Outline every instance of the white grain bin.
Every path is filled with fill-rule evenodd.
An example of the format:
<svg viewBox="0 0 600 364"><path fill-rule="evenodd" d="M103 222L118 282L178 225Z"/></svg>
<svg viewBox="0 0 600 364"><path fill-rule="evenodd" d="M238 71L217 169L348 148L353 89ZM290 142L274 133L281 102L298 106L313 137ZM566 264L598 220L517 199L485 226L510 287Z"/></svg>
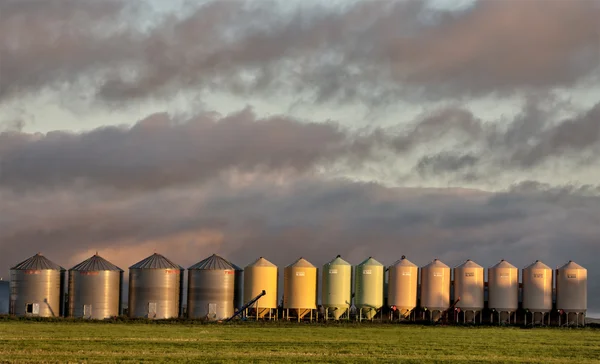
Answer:
<svg viewBox="0 0 600 364"><path fill-rule="evenodd" d="M535 323L536 314L540 314L542 324L544 320L545 315L551 311L552 307L553 279L553 273L552 269L537 259L534 263L524 268L522 273L523 281L523 308L530 313L533 321Z"/></svg>
<svg viewBox="0 0 600 364"><path fill-rule="evenodd" d="M400 317L407 317L416 308L417 304L418 266L411 262L402 255L402 259L398 261L393 265L389 267L388 296L388 305L396 308L399 312Z"/></svg>
<svg viewBox="0 0 600 364"><path fill-rule="evenodd" d="M557 295L556 308L564 313L567 319L567 324L572 323L574 318L577 325L580 323L580 315L584 324L587 307L587 269L574 262L570 261L556 270L556 293Z"/></svg>
<svg viewBox="0 0 600 364"><path fill-rule="evenodd" d="M454 268L454 297L457 302L455 307L461 310L460 314L463 318L463 322L468 321L474 321L478 312L480 315L484 307L484 268L473 261L469 259L462 264Z"/></svg>
<svg viewBox="0 0 600 364"><path fill-rule="evenodd" d="M503 321L503 317L510 323L511 315L518 310L519 292L519 269L505 260L501 260L500 262L492 267L488 268L488 291L489 295L488 302L488 307L492 312L492 314L497 313L499 323Z"/></svg>
<svg viewBox="0 0 600 364"><path fill-rule="evenodd" d="M429 316L432 321L439 318L441 313L448 309L450 305L450 284L451 286L450 267L435 258L432 262L421 268L421 305L425 311L429 311Z"/></svg>

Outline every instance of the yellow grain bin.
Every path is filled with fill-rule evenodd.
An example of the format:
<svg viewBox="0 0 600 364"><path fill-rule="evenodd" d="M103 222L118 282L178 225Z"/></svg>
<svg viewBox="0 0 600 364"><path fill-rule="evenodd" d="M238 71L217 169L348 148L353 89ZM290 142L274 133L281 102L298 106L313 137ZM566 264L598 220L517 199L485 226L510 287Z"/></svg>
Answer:
<svg viewBox="0 0 600 364"><path fill-rule="evenodd" d="M450 268L445 264L436 258L434 261L421 268L421 306L432 312L442 312L448 309L450 305L450 286L451 282L450 273Z"/></svg>
<svg viewBox="0 0 600 364"><path fill-rule="evenodd" d="M395 306L399 311L401 317L407 316L416 308L417 304L418 267L418 266L411 262L402 255L402 259L398 261L393 265L389 267L388 302L388 306Z"/></svg>
<svg viewBox="0 0 600 364"><path fill-rule="evenodd" d="M292 310L299 320L301 319L312 310L316 309L317 303L317 268L303 258L299 259L284 269L284 297L283 308L287 310Z"/></svg>
<svg viewBox="0 0 600 364"><path fill-rule="evenodd" d="M278 291L278 267L264 258L261 257L244 268L244 287L243 291L244 303L248 302L260 294L263 290L267 293L249 308L259 317L263 317L272 310L277 309Z"/></svg>

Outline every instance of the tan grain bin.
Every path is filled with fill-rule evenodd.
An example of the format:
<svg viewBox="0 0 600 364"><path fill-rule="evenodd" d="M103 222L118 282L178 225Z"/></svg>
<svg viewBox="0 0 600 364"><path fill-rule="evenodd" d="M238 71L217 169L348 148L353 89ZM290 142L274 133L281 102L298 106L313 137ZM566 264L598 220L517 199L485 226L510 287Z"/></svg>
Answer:
<svg viewBox="0 0 600 364"><path fill-rule="evenodd" d="M523 281L523 308L532 312L547 312L551 311L552 307L553 279L553 270L538 259L536 262L523 269L522 277Z"/></svg>
<svg viewBox="0 0 600 364"><path fill-rule="evenodd" d="M488 307L499 312L514 312L518 309L519 291L519 269L505 260L501 260L500 262L492 267L488 268Z"/></svg>
<svg viewBox="0 0 600 364"><path fill-rule="evenodd" d="M351 304L352 278L352 266L338 255L335 259L325 264L322 269L322 293L321 297L323 307L327 309L328 313L332 313L336 321L342 315L347 312Z"/></svg>
<svg viewBox="0 0 600 364"><path fill-rule="evenodd" d="M257 301L250 309L255 311L258 317L263 317L273 309L277 309L278 291L278 267L264 258L261 257L254 262L244 268L243 276L244 278L243 298L244 304L248 302L257 296L264 290L267 293Z"/></svg>
<svg viewBox="0 0 600 364"><path fill-rule="evenodd" d="M557 308L566 312L583 313L587 312L587 270L578 264L571 261L556 270L556 280Z"/></svg>
<svg viewBox="0 0 600 364"><path fill-rule="evenodd" d="M402 255L402 259L398 261L393 265L389 267L388 298L388 306L396 306L402 316L406 316L417 307L417 302L418 270L418 266L411 262Z"/></svg>
<svg viewBox="0 0 600 364"><path fill-rule="evenodd" d="M460 298L455 307L457 307L465 311L481 311L484 307L484 268L471 260L467 260L462 264L454 268L454 295L455 301Z"/></svg>
<svg viewBox="0 0 600 364"><path fill-rule="evenodd" d="M284 269L284 296L283 309L295 310L294 314L300 319L316 308L317 302L317 268L302 257Z"/></svg>
<svg viewBox="0 0 600 364"><path fill-rule="evenodd" d="M443 311L448 309L450 305L450 286L451 284L450 269L446 264L435 258L432 262L421 268L421 306L430 311Z"/></svg>

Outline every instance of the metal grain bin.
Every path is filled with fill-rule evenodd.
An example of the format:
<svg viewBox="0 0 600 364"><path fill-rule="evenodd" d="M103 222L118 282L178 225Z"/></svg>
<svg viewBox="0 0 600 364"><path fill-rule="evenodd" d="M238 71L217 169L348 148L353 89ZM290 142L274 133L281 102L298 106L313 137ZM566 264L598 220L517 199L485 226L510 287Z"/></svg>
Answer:
<svg viewBox="0 0 600 364"><path fill-rule="evenodd" d="M63 315L63 310L64 302L63 298L65 275L65 269L46 258L39 253L17 265L10 269L11 279L11 297L10 310L13 315L20 316L59 317Z"/></svg>
<svg viewBox="0 0 600 364"><path fill-rule="evenodd" d="M553 279L553 273L552 269L537 259L534 263L523 269L522 278L523 276L523 308L532 312L533 313L545 313L551 311L552 307Z"/></svg>
<svg viewBox="0 0 600 364"><path fill-rule="evenodd" d="M462 264L454 268L454 299L459 301L454 306L462 311L463 321L473 319L474 321L477 313L481 313L484 307L484 268L476 263L469 259Z"/></svg>
<svg viewBox="0 0 600 364"><path fill-rule="evenodd" d="M402 259L398 261L393 265L389 267L388 296L388 306L395 306L401 317L407 317L417 306L418 267L418 266L409 261L404 255Z"/></svg>
<svg viewBox="0 0 600 364"><path fill-rule="evenodd" d="M241 309L244 304L243 296L244 274L244 269L232 263L231 263L235 270L234 296L234 310L236 311Z"/></svg>
<svg viewBox="0 0 600 364"><path fill-rule="evenodd" d="M439 313L448 309L450 305L450 288L451 284L450 269L447 265L435 258L432 262L421 268L421 306L431 312L432 315L436 312Z"/></svg>
<svg viewBox="0 0 600 364"><path fill-rule="evenodd" d="M383 306L384 271L384 267L380 262L370 257L355 267L355 296L354 303L358 311L360 318L372 319Z"/></svg>
<svg viewBox="0 0 600 364"><path fill-rule="evenodd" d="M300 258L293 263L284 268L284 296L283 307L289 314L289 309L299 320L316 308L317 304L317 268L303 258Z"/></svg>
<svg viewBox="0 0 600 364"><path fill-rule="evenodd" d="M230 318L234 313L235 273L235 268L230 262L215 254L188 268L188 280L187 313L189 318L203 319L208 320L220 320Z"/></svg>
<svg viewBox="0 0 600 364"><path fill-rule="evenodd" d="M519 293L519 269L505 260L501 260L500 262L492 267L488 268L488 288L489 296L488 305L489 309L497 311L499 314L504 312L510 314L517 311L518 307Z"/></svg>
<svg viewBox="0 0 600 364"><path fill-rule="evenodd" d="M5 281L1 279L0 280L0 315L5 315L9 314L10 300L10 285L9 281Z"/></svg>
<svg viewBox="0 0 600 364"><path fill-rule="evenodd" d="M123 270L101 257L97 254L70 269L69 271L68 296L68 316L72 317L94 319L104 319L120 315L122 311L122 296Z"/></svg>
<svg viewBox="0 0 600 364"><path fill-rule="evenodd" d="M587 310L587 270L578 264L571 261L556 270L556 279L557 309L562 310L567 313L581 313L585 314Z"/></svg>
<svg viewBox="0 0 600 364"><path fill-rule="evenodd" d="M181 315L181 301L183 281L183 276L182 272L184 268L178 265L161 255L156 253L137 263L129 268L129 317L159 319L176 318Z"/></svg>
<svg viewBox="0 0 600 364"><path fill-rule="evenodd" d="M333 314L333 317L337 320L345 313L347 312L351 304L352 278L352 266L338 255L335 259L325 264L322 269L322 304L326 311L326 319L329 313Z"/></svg>
<svg viewBox="0 0 600 364"><path fill-rule="evenodd" d="M253 304L249 311L258 318L261 318L268 314L271 315L273 314L272 310L276 310L278 302L278 267L264 258L262 256L254 262L244 268L244 279L243 300L245 304L260 294L264 290L266 294Z"/></svg>

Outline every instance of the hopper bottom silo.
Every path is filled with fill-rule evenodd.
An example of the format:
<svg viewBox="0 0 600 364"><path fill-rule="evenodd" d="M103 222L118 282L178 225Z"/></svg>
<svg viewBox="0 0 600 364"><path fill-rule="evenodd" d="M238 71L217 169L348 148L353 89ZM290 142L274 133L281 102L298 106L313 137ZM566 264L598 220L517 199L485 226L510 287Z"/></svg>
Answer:
<svg viewBox="0 0 600 364"><path fill-rule="evenodd" d="M303 308L286 308L284 311L285 319L289 320L292 319L296 319L300 321L306 318L312 321L314 317L318 320L319 315L317 310L313 309Z"/></svg>
<svg viewBox="0 0 600 364"><path fill-rule="evenodd" d="M325 310L324 313L326 321L328 318L333 317L333 319L338 320L341 318L349 319L349 305L326 305L328 306L323 305Z"/></svg>

